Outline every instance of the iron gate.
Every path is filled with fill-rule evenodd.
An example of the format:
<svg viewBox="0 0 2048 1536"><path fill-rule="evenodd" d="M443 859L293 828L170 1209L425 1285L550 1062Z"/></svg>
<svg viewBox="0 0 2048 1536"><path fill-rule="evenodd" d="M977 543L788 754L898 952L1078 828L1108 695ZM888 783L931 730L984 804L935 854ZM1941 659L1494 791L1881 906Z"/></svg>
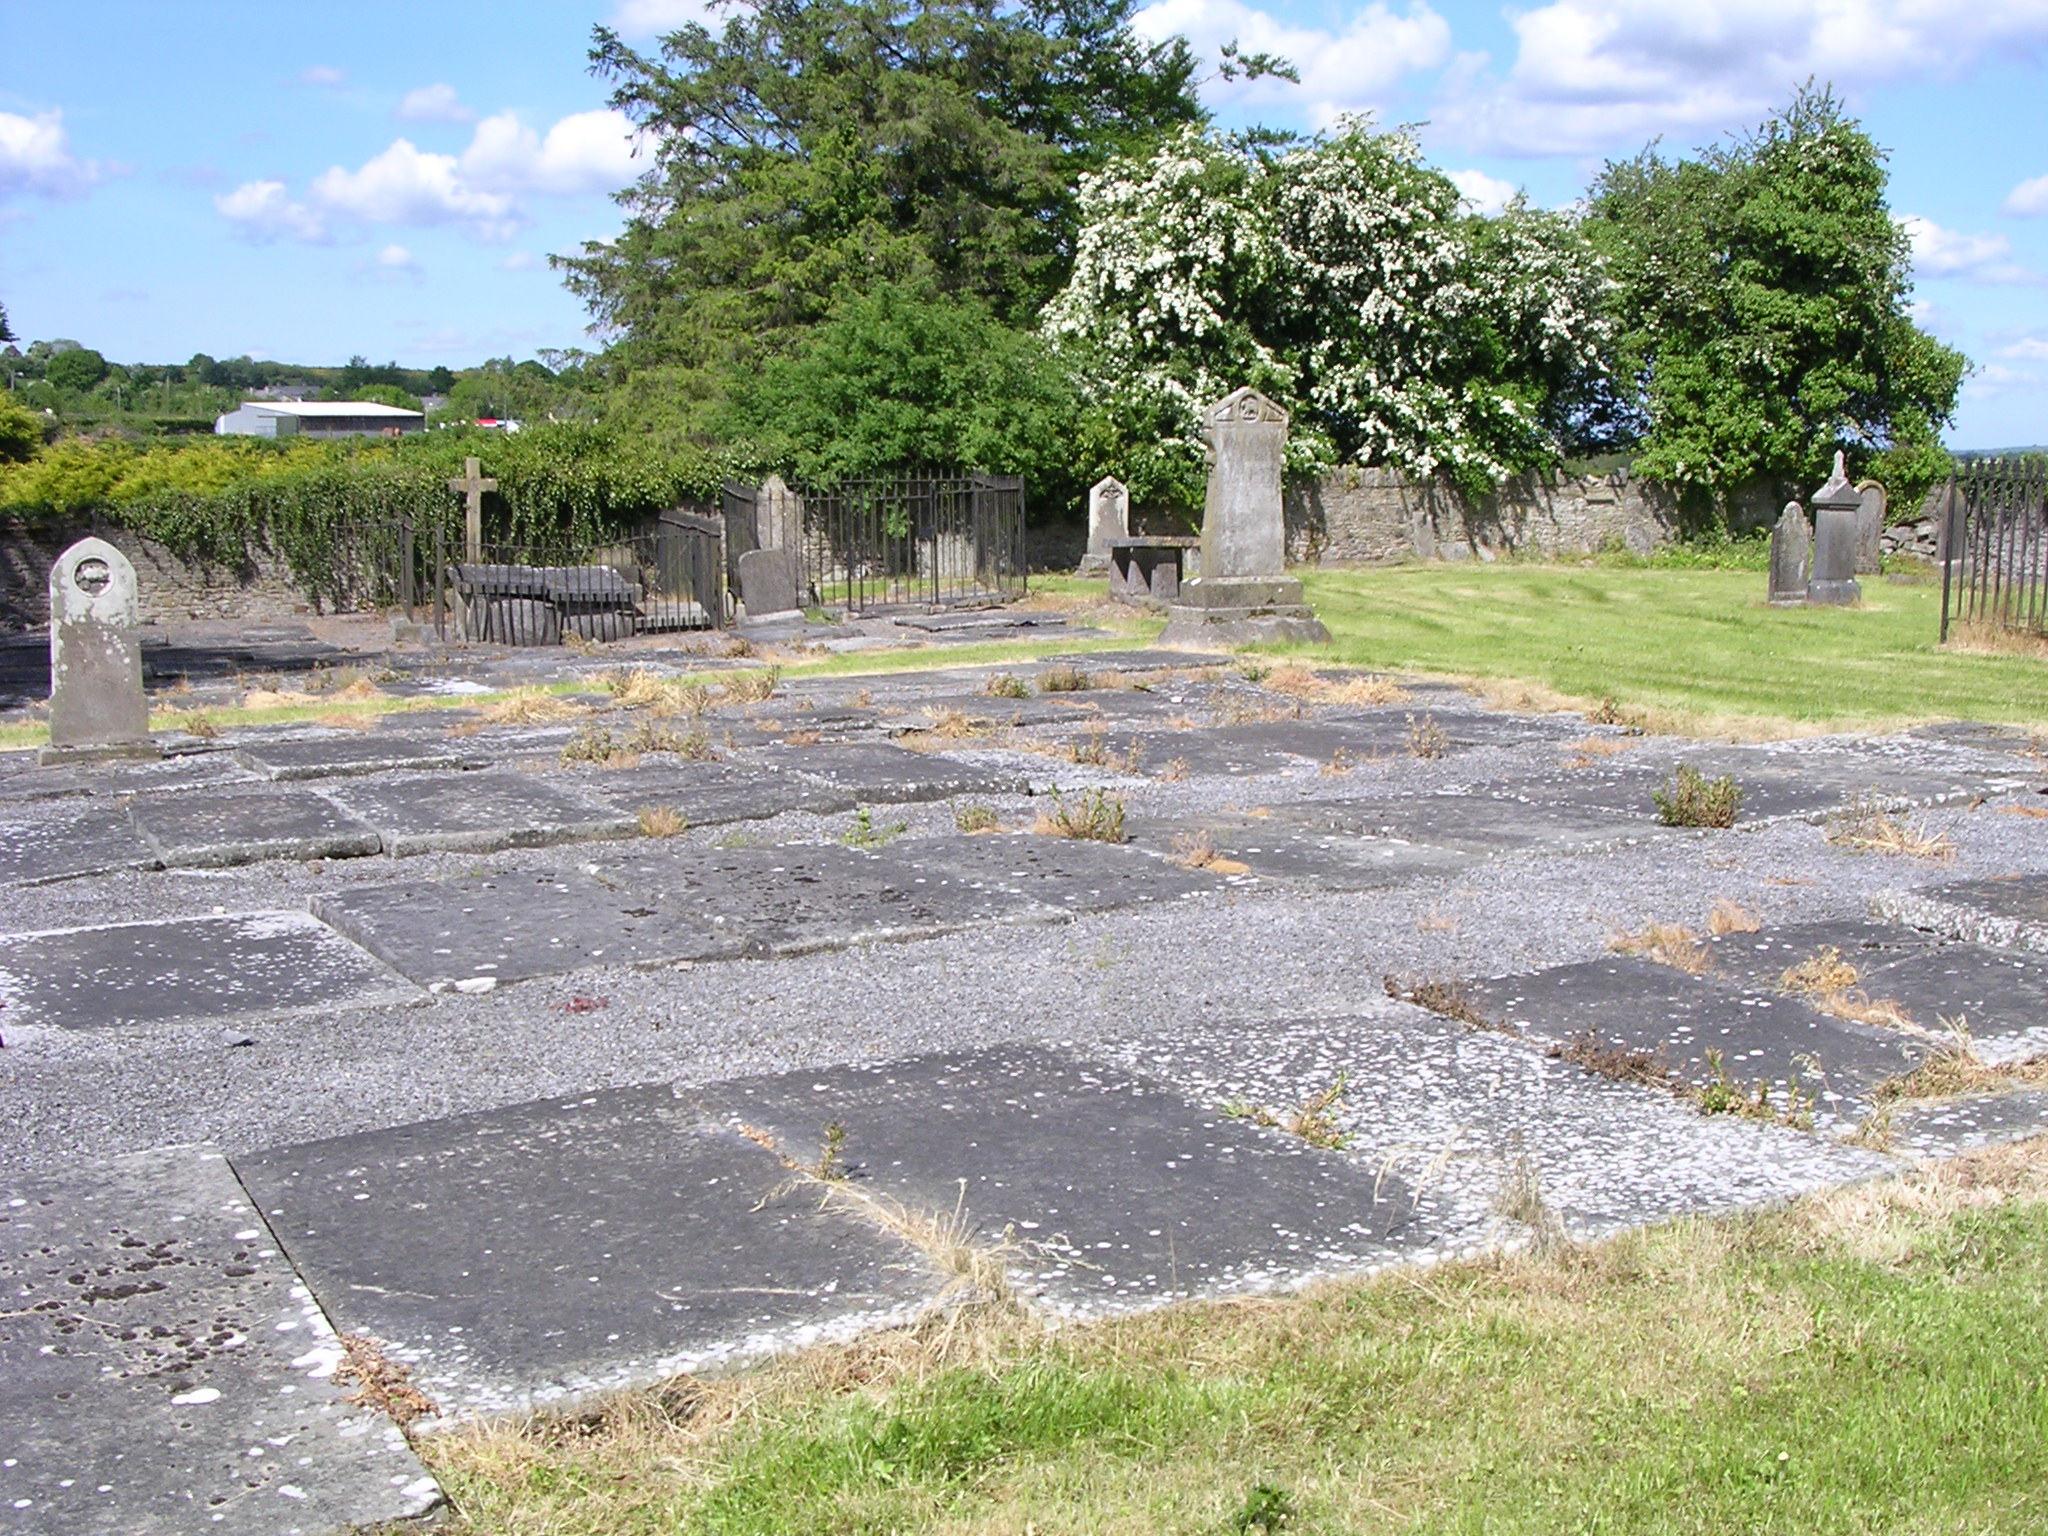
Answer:
<svg viewBox="0 0 2048 1536"><path fill-rule="evenodd" d="M1941 640L1946 641L1953 625L1978 626L2048 635L2048 458L2033 457L1971 460L1958 469L1947 484L1939 530L1939 560L1942 570Z"/></svg>

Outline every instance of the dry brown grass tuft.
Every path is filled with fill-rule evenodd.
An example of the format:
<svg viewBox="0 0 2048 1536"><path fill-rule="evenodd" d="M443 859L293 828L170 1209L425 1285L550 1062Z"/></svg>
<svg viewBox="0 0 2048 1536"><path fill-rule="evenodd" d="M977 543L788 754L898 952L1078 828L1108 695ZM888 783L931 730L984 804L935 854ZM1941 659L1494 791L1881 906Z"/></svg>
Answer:
<svg viewBox="0 0 2048 1536"><path fill-rule="evenodd" d="M1356 765L1356 758L1347 748L1339 747L1334 752L1330 761L1321 770L1322 776L1343 776L1349 774Z"/></svg>
<svg viewBox="0 0 2048 1536"><path fill-rule="evenodd" d="M334 1371L332 1378L337 1384L358 1383L357 1388L344 1399L349 1403L368 1406L384 1413L403 1430L418 1419L438 1415L437 1406L421 1391L410 1383L411 1368L386 1356L379 1341L362 1333L343 1333L336 1336L345 1355Z"/></svg>
<svg viewBox="0 0 2048 1536"><path fill-rule="evenodd" d="M1341 1073L1330 1086L1313 1095L1299 1108L1283 1116L1262 1105L1236 1100L1225 1103L1222 1108L1226 1116L1294 1134L1309 1144L1325 1150L1342 1150L1351 1138L1338 1124L1336 1117L1343 1107L1349 1077Z"/></svg>
<svg viewBox="0 0 2048 1536"><path fill-rule="evenodd" d="M2040 819L2048 819L2048 808L2023 805L2009 805L1997 808L1997 814L2001 814Z"/></svg>
<svg viewBox="0 0 2048 1536"><path fill-rule="evenodd" d="M1032 830L1037 833L1070 839L1118 843L1125 842L1126 807L1122 796L1112 796L1100 786L1084 791L1077 802L1069 802L1055 789L1053 793L1054 810L1037 818Z"/></svg>
<svg viewBox="0 0 2048 1536"><path fill-rule="evenodd" d="M1602 760L1632 749L1639 744L1641 737L1589 736L1566 744L1564 750L1570 754L1566 759L1565 766L1572 769L1587 769L1595 766Z"/></svg>
<svg viewBox="0 0 2048 1536"><path fill-rule="evenodd" d="M1873 1090L1872 1098L1880 1107L1904 1101L1952 1097L1965 1094L1998 1092L2020 1086L2048 1086L2048 1054L2012 1063L1988 1064L1977 1054L1965 1018L1941 1019L1946 1035L1943 1043L1912 1070L1886 1080Z"/></svg>
<svg viewBox="0 0 2048 1536"><path fill-rule="evenodd" d="M1371 675L1336 677L1322 676L1302 665L1284 665L1276 668L1256 680L1262 688L1284 694L1304 703L1374 706L1405 702L1410 696L1408 691L1388 677Z"/></svg>
<svg viewBox="0 0 2048 1536"><path fill-rule="evenodd" d="M1221 855L1215 843L1213 833L1207 828L1176 834L1167 861L1188 869L1207 869L1222 876L1248 873L1248 865Z"/></svg>
<svg viewBox="0 0 2048 1536"><path fill-rule="evenodd" d="M1843 991L1856 985L1860 977L1857 969L1842 959L1839 947L1823 946L1812 956L1787 969L1780 978L1780 989L1789 994L1823 995Z"/></svg>
<svg viewBox="0 0 2048 1536"><path fill-rule="evenodd" d="M314 717L317 723L333 728L364 732L376 729L377 717L373 714L362 712L336 710L324 712Z"/></svg>
<svg viewBox="0 0 2048 1536"><path fill-rule="evenodd" d="M648 708L658 715L701 715L711 703L710 691L694 679L665 675L645 667L608 673L603 682L618 705L628 709Z"/></svg>
<svg viewBox="0 0 2048 1536"><path fill-rule="evenodd" d="M1610 942L1610 949L1617 953L1632 954L1695 975L1703 974L1711 966L1711 953L1697 935L1683 925L1652 922L1640 931L1617 933Z"/></svg>
<svg viewBox="0 0 2048 1536"><path fill-rule="evenodd" d="M1607 1040L1599 1031L1590 1029L1573 1036L1567 1043L1552 1046L1546 1053L1549 1057L1566 1061L1614 1081L1675 1092L1676 1077L1659 1052L1643 1050Z"/></svg>
<svg viewBox="0 0 2048 1536"><path fill-rule="evenodd" d="M167 722L168 728L204 740L218 739L221 733L219 728L209 716L202 712L172 713Z"/></svg>
<svg viewBox="0 0 2048 1536"><path fill-rule="evenodd" d="M758 671L743 673L725 680L720 697L721 703L742 703L765 702L773 697L781 680L780 668L772 665Z"/></svg>
<svg viewBox="0 0 2048 1536"><path fill-rule="evenodd" d="M1450 749L1449 737L1426 712L1419 723L1412 714L1407 717L1406 743L1409 754L1417 759L1434 760L1446 756Z"/></svg>
<svg viewBox="0 0 2048 1536"><path fill-rule="evenodd" d="M1816 1009L1828 1015L1863 1024L1926 1034L1899 1002L1889 998L1872 999L1856 986L1860 976L1855 967L1843 959L1838 948L1824 945L1814 955L1785 971L1780 978L1780 990L1789 995L1805 996Z"/></svg>
<svg viewBox="0 0 2048 1536"><path fill-rule="evenodd" d="M638 814L638 827L643 836L654 838L666 838L680 835L688 830L689 823L682 813L671 806L652 806L642 807Z"/></svg>
<svg viewBox="0 0 2048 1536"><path fill-rule="evenodd" d="M1474 1029L1513 1034L1519 1033L1506 1023L1485 1013L1459 981L1439 978L1401 978L1386 974L1383 978L1383 987L1388 996L1463 1023Z"/></svg>
<svg viewBox="0 0 2048 1536"><path fill-rule="evenodd" d="M1161 781L1171 783L1182 782L1187 778L1190 771L1189 761L1184 757L1176 757L1169 760L1161 769L1158 776Z"/></svg>
<svg viewBox="0 0 2048 1536"><path fill-rule="evenodd" d="M260 710L276 708L307 706L323 702L321 697L311 693L296 690L253 688L244 693L240 707L249 710Z"/></svg>
<svg viewBox="0 0 2048 1536"><path fill-rule="evenodd" d="M1847 808L1829 820L1825 836L1828 842L1851 850L1948 863L1956 857L1956 844L1947 834L1933 831L1923 822L1908 822L1886 811L1874 795L1858 795Z"/></svg>
<svg viewBox="0 0 2048 1536"><path fill-rule="evenodd" d="M1754 933L1761 930L1762 924L1759 918L1738 903L1726 897L1716 899L1709 913L1708 926L1710 935L1723 936L1734 933Z"/></svg>
<svg viewBox="0 0 2048 1536"><path fill-rule="evenodd" d="M1941 648L1948 651L1988 655L2018 655L2048 660L2048 636L2028 631L2010 629L1978 621L1952 623L1947 641Z"/></svg>
<svg viewBox="0 0 2048 1536"><path fill-rule="evenodd" d="M1047 669L1038 675L1037 684L1040 693L1052 693L1085 691L1091 687L1091 680L1088 674L1078 667L1070 665L1059 665Z"/></svg>
<svg viewBox="0 0 2048 1536"><path fill-rule="evenodd" d="M970 715L957 707L938 709L928 707L923 712L932 722L927 729L933 735L955 740L993 734L997 728L996 723L988 718Z"/></svg>
<svg viewBox="0 0 2048 1536"><path fill-rule="evenodd" d="M514 692L484 707L481 712L482 721L491 724L533 724L552 723L585 717L590 712L583 707L569 702L541 688L530 688Z"/></svg>

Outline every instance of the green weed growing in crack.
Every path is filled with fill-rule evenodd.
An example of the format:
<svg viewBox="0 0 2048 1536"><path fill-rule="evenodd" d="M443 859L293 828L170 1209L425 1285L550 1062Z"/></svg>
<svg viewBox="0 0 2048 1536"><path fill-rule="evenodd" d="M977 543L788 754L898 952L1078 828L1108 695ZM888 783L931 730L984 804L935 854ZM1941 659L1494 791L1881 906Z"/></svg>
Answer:
<svg viewBox="0 0 2048 1536"><path fill-rule="evenodd" d="M852 826L839 838L842 844L853 848L871 851L882 847L894 837L907 831L908 823L900 821L886 826L879 826L874 823L869 808L862 806L856 810Z"/></svg>

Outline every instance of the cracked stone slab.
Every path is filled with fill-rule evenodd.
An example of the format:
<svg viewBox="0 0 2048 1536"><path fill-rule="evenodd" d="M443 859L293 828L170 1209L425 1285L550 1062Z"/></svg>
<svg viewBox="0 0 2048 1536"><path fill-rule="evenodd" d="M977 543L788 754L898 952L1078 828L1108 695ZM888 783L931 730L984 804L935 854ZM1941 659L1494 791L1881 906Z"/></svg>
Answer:
<svg viewBox="0 0 2048 1536"><path fill-rule="evenodd" d="M31 768L0 779L0 801L35 801L75 796L119 797L127 794L255 782L256 776L241 768L226 751L202 751L166 757L160 760L132 760Z"/></svg>
<svg viewBox="0 0 2048 1536"><path fill-rule="evenodd" d="M987 732L1074 721L1079 711L1060 702L1061 696L1028 696L1021 698L962 693L944 693L900 701L881 713L874 723L889 736L929 730L957 715ZM789 716L792 729L800 728L804 715Z"/></svg>
<svg viewBox="0 0 2048 1536"><path fill-rule="evenodd" d="M1469 867L1475 861L1470 854L1414 842L1329 831L1282 815L1283 807L1265 817L1223 815L1200 818L1144 820L1133 827L1134 840L1170 859L1183 859L1206 838L1217 858L1202 868L1235 888L1275 884L1329 892L1378 890L1419 879L1446 875Z"/></svg>
<svg viewBox="0 0 2048 1536"><path fill-rule="evenodd" d="M1926 1055L1927 1042L1911 1035L1833 1018L1795 998L1755 989L1746 990L1638 958L1619 956L1482 981L1468 989L1476 1007L1511 1026L1560 1045L1591 1029L1609 1043L1659 1053L1664 1063L1696 1086L1713 1079L1706 1053L1717 1050L1727 1074L1745 1087L1761 1080L1772 1084L1782 1105L1784 1085L1795 1084L1836 1112L1881 1081L1911 1069Z"/></svg>
<svg viewBox="0 0 2048 1536"><path fill-rule="evenodd" d="M1899 890L1883 892L1871 899L1871 910L1876 917L1964 941L2048 953L2048 876L2030 875L1954 882L1929 890Z"/></svg>
<svg viewBox="0 0 2048 1536"><path fill-rule="evenodd" d="M347 1402L331 1375L342 1351L220 1153L205 1147L149 1152L10 1182L0 1189L0 1532L12 1536L185 1536L204 1530L260 1536L332 1532L423 1515L440 1504L439 1489L388 1418Z"/></svg>
<svg viewBox="0 0 2048 1536"><path fill-rule="evenodd" d="M0 1006L10 1038L25 1026L76 1029L197 1021L220 1022L418 1002L421 993L306 911L281 910L82 927L0 936Z"/></svg>
<svg viewBox="0 0 2048 1536"><path fill-rule="evenodd" d="M759 756L776 767L806 774L853 795L862 803L903 803L933 801L964 794L1028 794L1031 780L1025 775L957 761L944 755L879 744L821 743L809 746L772 745L763 748Z"/></svg>
<svg viewBox="0 0 2048 1536"><path fill-rule="evenodd" d="M352 733L317 739L290 739L249 743L238 748L236 756L252 771L271 780L297 780L364 775L402 770L459 769L480 766L471 754L445 744L437 744L391 733Z"/></svg>
<svg viewBox="0 0 2048 1536"><path fill-rule="evenodd" d="M270 859L352 858L377 854L382 846L378 833L311 790L262 788L251 790L189 790L139 797L130 802L130 814L165 867L223 867Z"/></svg>
<svg viewBox="0 0 2048 1536"><path fill-rule="evenodd" d="M1667 835L1635 818L1597 807L1541 805L1468 793L1364 800L1327 799L1273 806L1270 819L1276 823L1358 838L1416 843L1478 855L1536 850L1559 851L1642 846Z"/></svg>
<svg viewBox="0 0 2048 1536"><path fill-rule="evenodd" d="M253 1153L235 1159L236 1169L314 1294L341 1329L369 1333L416 1368L416 1379L449 1417L507 1411L603 1392L906 1320L937 1292L940 1283L921 1254L874 1226L798 1192L781 1196L790 1174L762 1147L690 1110L665 1087L636 1087L561 1098Z"/></svg>
<svg viewBox="0 0 2048 1536"><path fill-rule="evenodd" d="M1162 1083L1051 1047L1018 1046L748 1078L708 1085L697 1096L727 1121L769 1131L790 1156L813 1162L829 1123L845 1127L843 1158L855 1183L923 1212L966 1211L985 1240L1009 1240L1008 1266L1018 1287L1064 1314L1098 1313L1177 1297L1261 1290L1330 1272L1390 1261L1419 1239L1409 1187L1399 1176L1380 1177L1340 1156L1190 1101Z"/></svg>
<svg viewBox="0 0 2048 1536"><path fill-rule="evenodd" d="M542 781L538 776L486 771L448 776L395 777L338 784L326 793L349 814L377 830L386 852L398 857L436 851L483 852L630 836L638 831L635 817Z"/></svg>
<svg viewBox="0 0 2048 1536"><path fill-rule="evenodd" d="M820 781L749 762L694 762L677 759L645 761L633 768L594 771L571 780L577 792L602 801L617 811L636 816L643 807L660 806L676 809L691 827L769 818L791 810L827 815L854 809L855 795Z"/></svg>
<svg viewBox="0 0 2048 1536"><path fill-rule="evenodd" d="M79 877L157 868L159 857L123 809L101 800L86 801L17 809L0 819L0 883L26 886Z"/></svg>
<svg viewBox="0 0 2048 1536"><path fill-rule="evenodd" d="M2003 1093L1968 1095L1939 1100L1906 1102L1898 1105L1890 1124L1892 1147L1926 1157L1943 1157L2030 1137L2048 1129L2048 1089L2019 1089Z"/></svg>
<svg viewBox="0 0 2048 1536"><path fill-rule="evenodd" d="M941 870L1012 893L1016 897L1070 911L1100 911L1127 906L1174 901L1224 888L1225 881L1215 873L1175 866L1138 848L1028 833L917 840L894 845L886 852L912 870Z"/></svg>
<svg viewBox="0 0 2048 1536"><path fill-rule="evenodd" d="M1361 1016L1198 1022L1111 1043L1100 1052L1123 1067L1171 1082L1199 1103L1255 1106L1284 1117L1336 1085L1342 1091L1328 1112L1347 1139L1343 1154L1365 1168L1405 1176L1416 1190L1417 1220L1437 1248L1453 1254L1519 1235L1522 1229L1496 1211L1503 1189L1531 1175L1544 1202L1576 1236L1591 1236L1687 1213L1726 1210L1772 1202L1890 1168L1888 1160L1817 1136L1729 1116L1705 1116L1665 1093L1619 1084L1547 1055L1540 1045L1464 1025L1403 1004L1374 1000Z"/></svg>

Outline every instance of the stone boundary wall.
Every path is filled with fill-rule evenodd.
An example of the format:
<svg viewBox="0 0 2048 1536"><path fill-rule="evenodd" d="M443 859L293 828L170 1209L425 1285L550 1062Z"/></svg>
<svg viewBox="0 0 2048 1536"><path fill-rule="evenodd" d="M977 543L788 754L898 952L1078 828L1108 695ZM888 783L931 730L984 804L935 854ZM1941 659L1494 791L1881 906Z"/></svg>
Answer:
<svg viewBox="0 0 2048 1536"><path fill-rule="evenodd" d="M62 552L79 539L94 534L118 547L136 567L141 618L146 624L208 619L259 622L285 620L311 611L311 601L293 582L285 560L267 553L256 554L238 568L189 564L161 546L121 528L84 523L60 525L0 522L0 630L19 631L42 627L48 623L48 585L50 569Z"/></svg>
<svg viewBox="0 0 2048 1536"><path fill-rule="evenodd" d="M1287 555L1290 563L1312 565L1388 562L1417 559L1490 560L1519 553L1552 557L1592 554L1618 545L1644 555L1674 538L1677 526L1676 498L1621 471L1605 476L1524 476L1475 507L1442 481L1416 482L1393 470L1340 468L1312 481L1290 481L1286 490Z"/></svg>

